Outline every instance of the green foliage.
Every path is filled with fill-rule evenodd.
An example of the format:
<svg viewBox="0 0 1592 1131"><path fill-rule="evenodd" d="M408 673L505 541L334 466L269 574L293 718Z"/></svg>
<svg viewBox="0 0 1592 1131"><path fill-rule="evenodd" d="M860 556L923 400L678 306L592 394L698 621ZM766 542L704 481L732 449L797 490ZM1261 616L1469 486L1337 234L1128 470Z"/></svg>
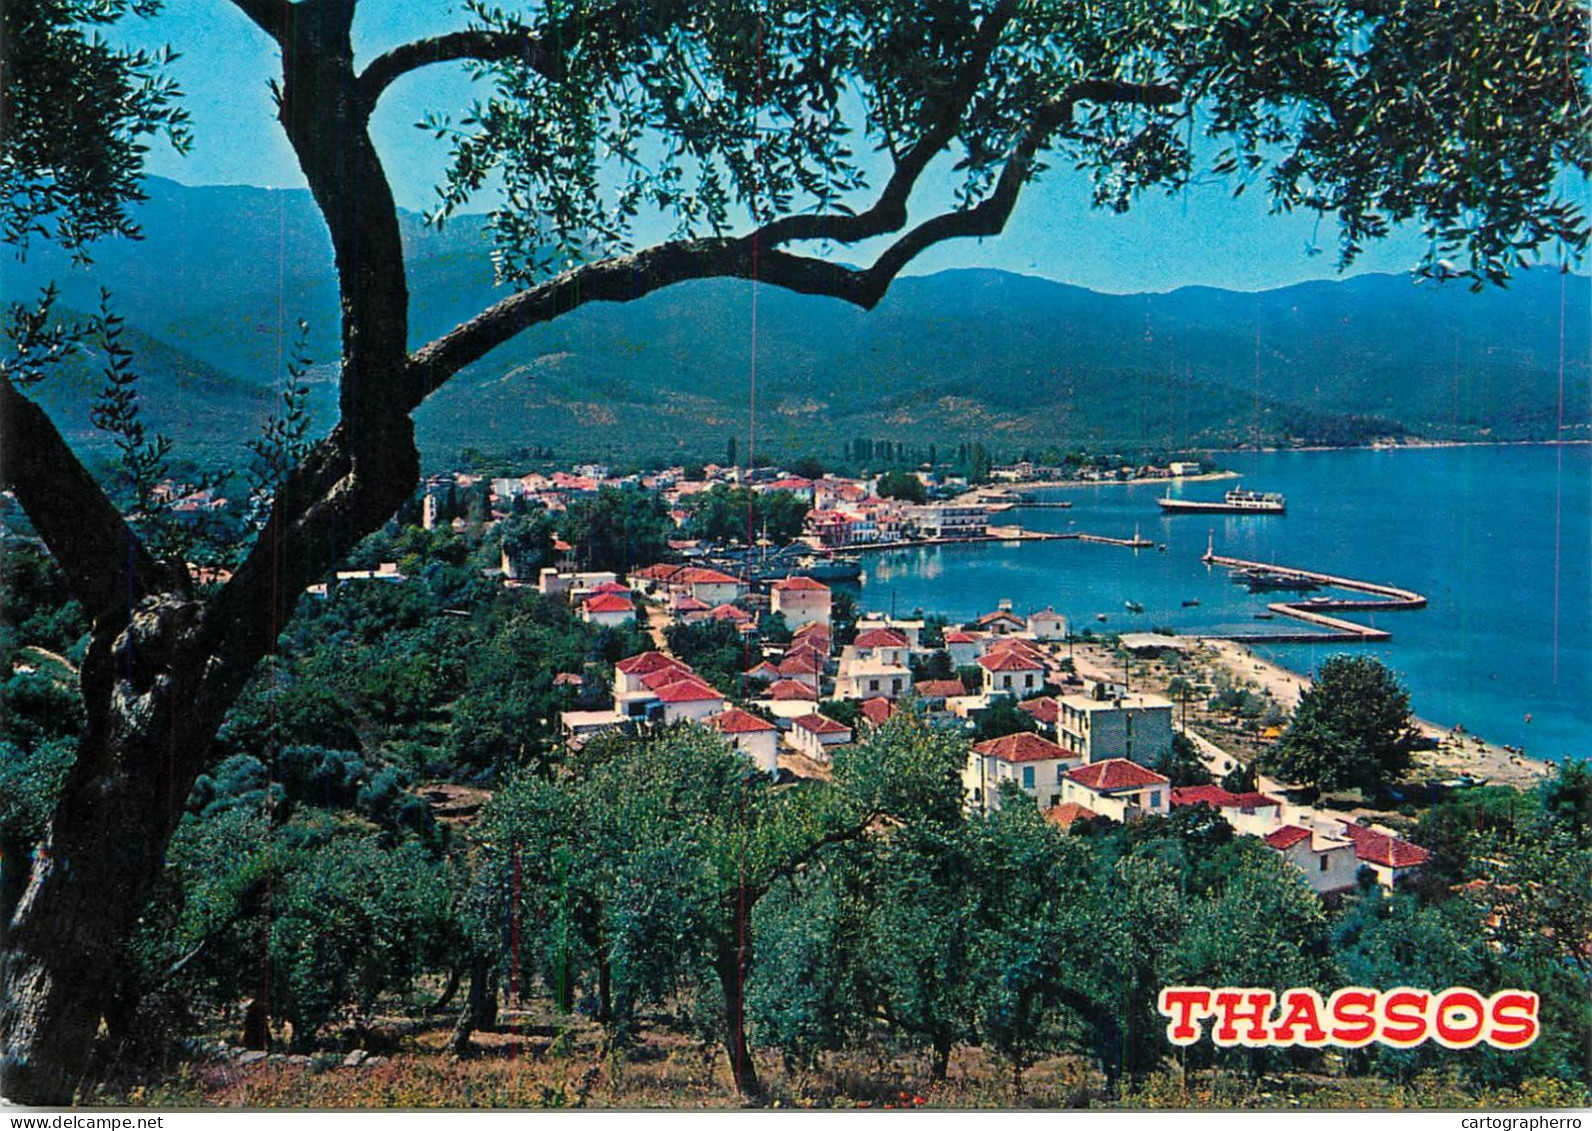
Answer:
<svg viewBox="0 0 1592 1131"><path fill-rule="evenodd" d="M708 683L726 693L740 692L742 673L756 664L756 658L745 638L734 623L718 620L704 620L692 623L678 622L665 629L665 638L672 654L691 666Z"/></svg>
<svg viewBox="0 0 1592 1131"><path fill-rule="evenodd" d="M687 529L692 537L713 542L752 544L763 538L780 545L788 543L801 533L809 506L790 491L780 490L754 492L750 488L721 484L686 498L685 505L691 516Z"/></svg>
<svg viewBox="0 0 1592 1131"><path fill-rule="evenodd" d="M1008 696L996 696L987 708L977 712L975 741L981 741L1019 732L1037 733L1039 728L1037 720L1031 715L1020 708L1015 700Z"/></svg>
<svg viewBox="0 0 1592 1131"><path fill-rule="evenodd" d="M633 488L617 489L604 487L596 495L573 501L558 519L558 534L575 548L577 559L585 570L605 570L621 573L666 559L669 553L667 543L674 535L675 528L659 495Z"/></svg>
<svg viewBox="0 0 1592 1131"><path fill-rule="evenodd" d="M1294 719L1274 754L1274 772L1283 778L1309 783L1325 790L1346 787L1374 788L1396 779L1408 769L1418 733L1412 727L1408 694L1391 671L1372 657L1339 655L1329 658L1322 666L1313 684L1301 697Z"/></svg>
<svg viewBox="0 0 1592 1131"><path fill-rule="evenodd" d="M880 498L898 499L916 503L923 503L926 498L926 491L920 479L913 472L893 470L886 472L879 477L876 487L876 492Z"/></svg>
<svg viewBox="0 0 1592 1131"><path fill-rule="evenodd" d="M176 102L180 92L162 70L175 55L168 51L125 50L115 46L95 29L114 23L129 12L148 18L160 9L155 0L18 0L7 4L4 19L6 78L0 98L0 184L3 188L3 241L24 250L34 236L52 239L86 260L85 244L104 235L137 233L126 203L142 199L139 189L147 137L163 133L180 153L189 146L188 115Z"/></svg>
<svg viewBox="0 0 1592 1131"><path fill-rule="evenodd" d="M1213 778L1197 746L1183 733L1175 732L1168 751L1154 768L1169 779L1173 787L1208 785L1213 783Z"/></svg>

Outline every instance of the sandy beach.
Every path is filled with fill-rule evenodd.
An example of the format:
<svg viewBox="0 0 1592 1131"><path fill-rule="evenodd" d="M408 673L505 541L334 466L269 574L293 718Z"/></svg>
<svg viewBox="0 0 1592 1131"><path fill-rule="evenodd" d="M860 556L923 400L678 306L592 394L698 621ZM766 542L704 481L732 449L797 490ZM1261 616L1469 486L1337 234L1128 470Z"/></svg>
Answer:
<svg viewBox="0 0 1592 1131"><path fill-rule="evenodd" d="M1520 755L1468 733L1455 732L1453 728L1417 718L1416 723L1425 734L1439 742L1438 750L1418 754L1418 760L1430 766L1433 773L1444 777L1465 774L1484 779L1489 783L1530 789L1553 772L1549 763ZM1254 683L1291 711L1310 682L1308 678L1254 654L1248 647L1226 640L1202 638L1201 643L1216 654L1217 662L1238 679Z"/></svg>

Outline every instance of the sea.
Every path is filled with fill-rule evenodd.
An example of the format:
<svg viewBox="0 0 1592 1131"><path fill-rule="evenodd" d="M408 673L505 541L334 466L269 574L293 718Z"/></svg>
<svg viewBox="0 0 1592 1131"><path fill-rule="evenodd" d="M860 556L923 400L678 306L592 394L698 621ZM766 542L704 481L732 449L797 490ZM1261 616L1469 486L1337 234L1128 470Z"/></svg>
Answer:
<svg viewBox="0 0 1592 1131"><path fill-rule="evenodd" d="M1073 502L1069 509L1018 508L996 519L1035 531L1086 532L1126 538L1138 533L1156 544L1140 550L1074 541L983 543L864 554L860 606L904 616L921 609L964 622L1008 599L1019 613L1052 606L1077 628L1119 632L1169 629L1179 634L1301 631L1308 626L1284 617L1256 620L1268 602L1294 598L1291 594L1253 593L1200 560L1209 543L1220 554L1415 590L1429 599L1423 610L1341 614L1393 633L1390 640L1369 644L1262 644L1258 653L1306 675L1340 651L1376 656L1400 676L1418 717L1550 760L1592 757L1592 445L1569 444L1223 453L1216 458L1248 488L1286 495L1285 516L1169 515L1156 506L1159 495L1218 500L1235 481L1153 482L1038 489L1035 499Z"/></svg>

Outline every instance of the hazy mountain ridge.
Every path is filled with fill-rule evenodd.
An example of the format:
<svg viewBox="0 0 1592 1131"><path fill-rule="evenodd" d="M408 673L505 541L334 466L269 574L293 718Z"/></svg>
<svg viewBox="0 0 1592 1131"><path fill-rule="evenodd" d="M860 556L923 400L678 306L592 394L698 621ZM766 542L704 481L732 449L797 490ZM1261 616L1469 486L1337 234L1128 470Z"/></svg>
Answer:
<svg viewBox="0 0 1592 1131"><path fill-rule="evenodd" d="M1510 289L1470 295L1461 284L1414 286L1407 277L1369 275L1250 293L1191 286L1163 294L1114 295L992 270L960 270L899 280L874 312L862 312L835 301L759 287L754 337L751 284L737 279L681 284L629 304L593 304L515 339L434 396L416 418L430 459L444 458L467 446L490 450L549 443L563 455L713 455L732 432L746 442L755 387L757 444L763 449L838 452L846 439L863 435L922 444L982 440L999 450L1114 446L1180 448L1374 433L1371 416L1431 437L1545 438L1558 429L1562 382L1566 425L1587 426L1591 290L1585 277L1526 271ZM330 243L307 193L238 187L193 188L155 179L140 214L147 238L96 247L93 271L77 271L49 248L5 269L5 296L23 299L54 277L67 304L89 309L103 284L149 345L140 359L150 405L179 389L181 412L165 411L183 434L218 435L248 413L246 390L274 388L296 318L309 320L311 355L326 364L337 356L337 310ZM415 342L441 332L498 297L479 220L466 217L439 232L405 215ZM81 399L51 395L52 410L77 412Z"/></svg>

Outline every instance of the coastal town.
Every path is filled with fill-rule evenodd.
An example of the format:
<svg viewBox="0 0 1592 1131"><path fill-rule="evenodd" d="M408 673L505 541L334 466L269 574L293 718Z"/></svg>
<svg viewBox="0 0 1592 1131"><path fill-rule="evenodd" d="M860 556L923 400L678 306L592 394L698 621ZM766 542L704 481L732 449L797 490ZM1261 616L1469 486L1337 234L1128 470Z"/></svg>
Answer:
<svg viewBox="0 0 1592 1131"><path fill-rule="evenodd" d="M1255 773L1258 754L1278 737L1306 681L1225 640L1128 632L1097 637L1050 608L1020 610L994 593L989 612L961 625L918 611L908 618L857 610L851 594L834 590L856 578L856 551L1023 537L1024 531L1001 521L1028 483L1056 483L1061 470L1025 463L992 469L985 487L925 469L907 476L914 486L882 496L889 477L803 477L785 469L673 468L621 476L598 464L514 477L461 474L431 479L421 501L421 525L469 529L469 517L448 518L444 499L484 491L491 508L478 533L532 510L555 514L607 490L650 493L682 535L691 533L693 502L733 485L758 496L787 495L805 511L799 534L788 544L717 542L685 536L667 539L669 561L648 561L623 570L587 569L579 546L555 537L551 562L530 575L505 548L497 574L502 584L568 603L580 619L598 628L643 627L653 647L621 659L596 682L588 671L559 674L573 688L599 682L611 688L611 699L560 713L558 731L572 749L605 732L641 734L658 727L701 726L720 736L760 771L780 781L827 778L847 747L903 712L968 740L962 783L970 811L1030 803L1063 830L1100 818L1123 823L1206 805L1242 835L1254 837L1296 868L1316 894L1332 898L1368 878L1389 890L1418 874L1429 853L1401 836L1375 807L1309 804L1315 792ZM1479 742L1467 757L1468 736L1437 734L1430 766L1452 788L1486 780L1536 781L1543 769ZM716 628L740 643L743 669L717 686L668 645L672 628ZM1148 479L1220 479L1224 474L1192 462L1075 471L1069 482L1136 482ZM1221 688L1259 686L1264 682L1265 724L1241 728L1206 703ZM403 580L394 563L340 574L337 581ZM1197 766L1198 785L1170 775L1180 756Z"/></svg>

